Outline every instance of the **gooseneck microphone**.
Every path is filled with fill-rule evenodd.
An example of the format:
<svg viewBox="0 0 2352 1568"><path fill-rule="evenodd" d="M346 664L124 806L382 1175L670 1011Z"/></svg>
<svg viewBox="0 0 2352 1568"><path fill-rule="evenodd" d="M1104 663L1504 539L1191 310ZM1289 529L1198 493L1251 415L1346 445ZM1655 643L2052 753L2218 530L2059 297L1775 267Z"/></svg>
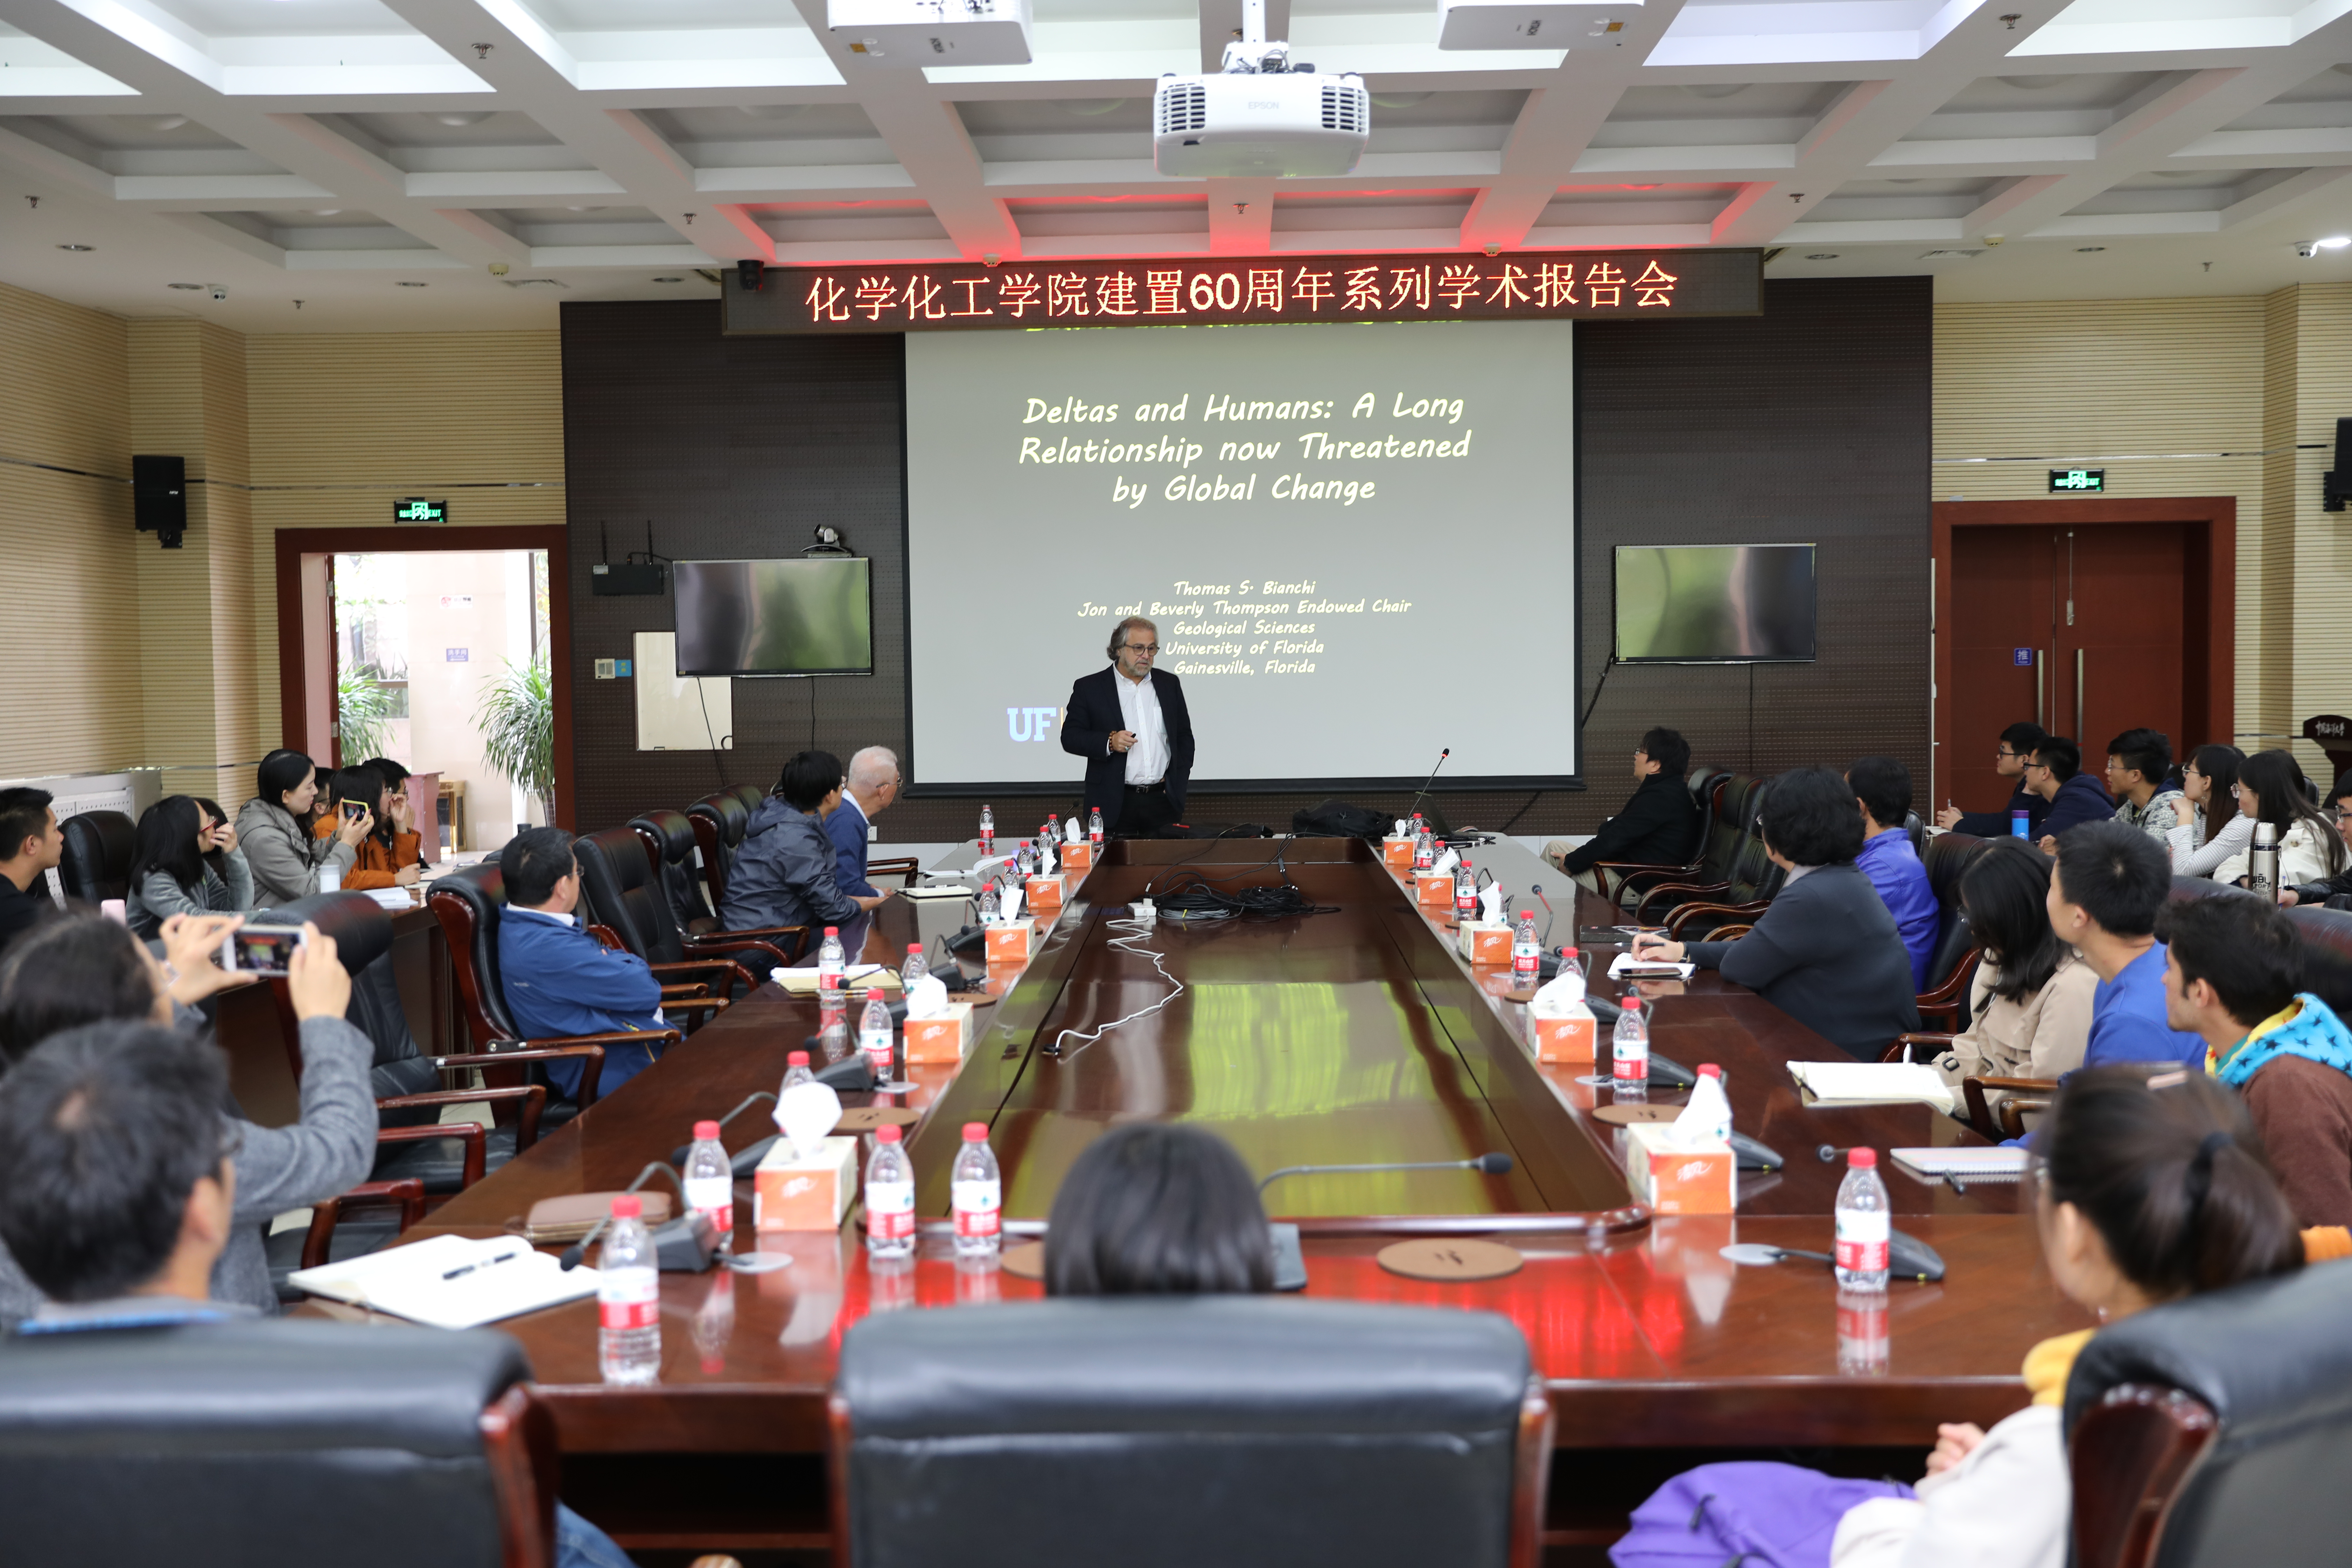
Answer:
<svg viewBox="0 0 2352 1568"><path fill-rule="evenodd" d="M1260 1194L1278 1179L1297 1174L1371 1173L1416 1170L1471 1170L1492 1175L1507 1174L1514 1167L1513 1156L1506 1152L1492 1152L1465 1160L1409 1163L1390 1162L1357 1164L1303 1165L1278 1169L1261 1180L1257 1187Z"/></svg>
<svg viewBox="0 0 2352 1568"><path fill-rule="evenodd" d="M588 1247L601 1236L610 1223L610 1212L599 1218L588 1234L565 1250L559 1258L560 1268L566 1272L576 1268L585 1258ZM625 1194L638 1192L656 1173L667 1176L678 1188L681 1208L685 1198L682 1180L675 1170L665 1162L656 1161L647 1164L624 1191Z"/></svg>
<svg viewBox="0 0 2352 1568"><path fill-rule="evenodd" d="M772 1104L778 1100L775 1092L755 1091L717 1121L722 1131L743 1112L763 1101ZM682 1170L691 1151L691 1143L678 1145L670 1154L668 1163ZM766 1145L774 1142L771 1137L761 1145L761 1152L764 1153Z"/></svg>
<svg viewBox="0 0 2352 1568"><path fill-rule="evenodd" d="M1450 746L1442 749L1438 758L1423 785L1416 794L1408 808L1408 818L1414 814L1423 799L1426 796L1437 773L1450 755Z"/></svg>

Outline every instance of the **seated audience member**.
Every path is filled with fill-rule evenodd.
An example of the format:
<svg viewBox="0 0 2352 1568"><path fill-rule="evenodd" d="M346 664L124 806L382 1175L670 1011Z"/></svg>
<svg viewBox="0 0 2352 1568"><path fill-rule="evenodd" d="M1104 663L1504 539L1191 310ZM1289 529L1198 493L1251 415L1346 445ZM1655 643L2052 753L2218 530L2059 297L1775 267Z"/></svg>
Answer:
<svg viewBox="0 0 2352 1568"><path fill-rule="evenodd" d="M330 836L315 836L313 826L320 816L335 816L319 810L320 783L312 761L301 752L280 748L267 754L257 770L257 795L240 809L236 821L241 847L247 859L259 902L266 907L288 903L319 892L321 867L333 866L339 878L347 878L356 858L356 846L369 829L366 823L335 819Z"/></svg>
<svg viewBox="0 0 2352 1568"><path fill-rule="evenodd" d="M2165 985L2173 1026L2198 1033L2207 1043L2209 1070L2242 1095L2298 1222L2305 1226L2352 1226L2352 1033L2322 999L2296 990L2304 964L2302 939L2284 915L2252 898L2217 897L2182 901L2168 908L2165 923L2168 957Z"/></svg>
<svg viewBox="0 0 2352 1568"><path fill-rule="evenodd" d="M224 1264L247 1224L246 1157L236 1147L237 1128L212 1109L228 1095L225 1060L210 1044L151 1026L116 1023L84 1026L52 1038L0 1081L0 1237L45 1300L19 1334L172 1333L201 1338L208 1325L252 1315L253 1306L219 1291ZM627 1568L628 1560L608 1538L560 1504L556 1505L556 1568Z"/></svg>
<svg viewBox="0 0 2352 1568"><path fill-rule="evenodd" d="M366 766L337 772L331 782L331 806L311 827L315 838L339 836L341 827L355 819L363 826L362 836L353 842L355 859L343 875L342 887L352 891L411 886L422 877L422 861L412 814L404 794L396 795L377 771Z"/></svg>
<svg viewBox="0 0 2352 1568"><path fill-rule="evenodd" d="M2052 736L2041 743L2023 774L2028 785L2042 796L2049 805L2038 830L2044 853L2053 852L2053 839L2072 827L2084 823L2112 820L2116 806L2097 780L2080 771L2080 751L2070 738Z"/></svg>
<svg viewBox="0 0 2352 1568"><path fill-rule="evenodd" d="M1971 984L1969 1026L1936 1064L1948 1083L1957 1086L1966 1078L2015 1077L2055 1079L2083 1065L2099 977L2074 949L2057 938L2046 908L2053 862L2020 840L1997 841L1976 859L1961 879L1961 899L1982 957Z"/></svg>
<svg viewBox="0 0 2352 1568"><path fill-rule="evenodd" d="M2279 900L2283 905L2309 904L2327 904L2337 899L2352 900L2352 868L2330 878L2310 883L2283 886ZM2347 857L2352 857L2352 770L2337 779L2320 806L2323 819L2332 820L2347 846Z"/></svg>
<svg viewBox="0 0 2352 1568"><path fill-rule="evenodd" d="M419 863L427 833L431 834L433 846L437 848L439 838L438 802L419 802L410 794L411 769L389 757L372 758L361 764L380 775L389 791L387 808L398 831L416 837L420 847ZM422 809L425 826L418 825L418 813Z"/></svg>
<svg viewBox="0 0 2352 1568"><path fill-rule="evenodd" d="M2029 814L2029 838L2038 838L2049 802L2026 784L2022 773L2035 749L2047 736L2038 724L2021 721L2003 729L1997 746L1996 769L2000 777L2016 780L2010 801L1998 812L1964 813L1949 803L1937 815L1938 826L1986 837L2012 837L2012 815L2021 809Z"/></svg>
<svg viewBox="0 0 2352 1568"><path fill-rule="evenodd" d="M659 1012L661 984L642 958L604 947L576 913L582 889L572 833L554 826L526 827L505 845L499 858L508 901L499 924L500 970L507 1005L526 1038L660 1031L667 1027ZM651 1045L606 1044L597 1092L607 1094L653 1064ZM577 1099L585 1065L572 1059L543 1062L548 1079L566 1098Z"/></svg>
<svg viewBox="0 0 2352 1568"><path fill-rule="evenodd" d="M835 851L835 879L839 889L855 898L884 898L867 879L868 847L874 836L873 820L895 801L902 781L896 754L877 745L857 752L851 760L846 784L836 805L822 818L823 826Z"/></svg>
<svg viewBox="0 0 2352 1568"><path fill-rule="evenodd" d="M1853 860L1862 847L1862 820L1846 781L1826 768L1785 773L1771 783L1761 806L1759 826L1769 858L1787 872L1784 885L1748 934L1730 942L1672 942L1646 933L1634 941L1634 953L1643 959L1687 960L1752 989L1853 1056L1874 1061L1895 1036L1920 1027L1910 960L1885 904Z"/></svg>
<svg viewBox="0 0 2352 1568"><path fill-rule="evenodd" d="M2305 792L2303 773L2288 751L2263 751L2248 757L2239 771L2237 793L2240 812L2258 826L2265 822L2274 829L2279 856L2279 889L2284 889L2324 883L2347 873L2347 846L2336 825L2322 816ZM2239 884L2247 876L2251 861L2251 836L2248 848L2232 856L2212 873L2215 880Z"/></svg>
<svg viewBox="0 0 2352 1568"><path fill-rule="evenodd" d="M344 1018L352 985L331 939L306 926L308 943L289 963L289 984L303 1059L299 1121L285 1127L262 1127L243 1120L224 1091L200 1107L233 1150L236 1179L224 1252L208 1285L211 1297L266 1312L278 1310L263 1240L273 1217L340 1194L366 1178L374 1158L378 1121L369 1078L373 1045ZM13 950L0 977L0 1089L49 1039L95 1025L173 1024L202 1050L218 1056L193 1004L251 979L222 971L213 962L223 938L240 922L234 916L173 916L162 927L166 961L159 962L119 923L94 914L72 914L47 923ZM0 1252L0 1319L21 1318L41 1306L37 1282Z"/></svg>
<svg viewBox="0 0 2352 1568"><path fill-rule="evenodd" d="M840 805L843 771L836 756L822 751L805 751L786 761L776 786L751 815L719 911L722 930L735 931L781 927L845 927L883 900L883 896L845 893L838 881L836 852L822 824Z"/></svg>
<svg viewBox="0 0 2352 1568"><path fill-rule="evenodd" d="M1273 1260L1268 1226L1253 1176L1228 1143L1205 1129L1173 1122L1130 1122L1113 1128L1087 1147L1065 1175L1050 1213L1045 1271L1047 1294L1058 1296L1268 1292L1273 1289Z"/></svg>
<svg viewBox="0 0 2352 1568"><path fill-rule="evenodd" d="M61 862L63 838L49 793L30 786L0 790L0 846L6 853L0 860L0 953L37 921L58 909L47 888L47 872Z"/></svg>
<svg viewBox="0 0 2352 1568"><path fill-rule="evenodd" d="M1912 784L1906 766L1895 758L1875 756L1859 759L1845 775L1863 814L1864 843L1856 860L1893 917L1911 963L1915 991L1926 989L1927 971L1939 933L1940 908L1919 857L1903 826L1912 803Z"/></svg>
<svg viewBox="0 0 2352 1568"><path fill-rule="evenodd" d="M1620 813L1604 822L1598 832L1581 846L1572 848L1563 840L1554 840L1544 850L1545 859L1596 891L1591 868L1603 861L1664 866L1686 865L1696 848L1702 816L1686 784L1691 751L1685 738L1673 729L1655 727L1647 731L1633 754L1633 773L1638 786Z"/></svg>
<svg viewBox="0 0 2352 1568"><path fill-rule="evenodd" d="M2050 922L2059 940L2074 947L2098 976L2083 1065L2092 1067L2126 1061L2202 1063L2205 1047L2200 1036L2172 1028L2164 994L2165 947L2154 935L2158 913L2165 907L2170 889L2168 861L2152 839L2136 830L2108 820L2077 826L2060 838L2046 901Z"/></svg>
<svg viewBox="0 0 2352 1568"><path fill-rule="evenodd" d="M2105 769L2107 792L2116 803L2112 819L2147 833L2162 844L2187 815L2183 791L2165 786L2173 763L2168 737L2149 728L2134 728L2116 737L2108 747Z"/></svg>
<svg viewBox="0 0 2352 1568"><path fill-rule="evenodd" d="M125 913L134 933L152 938L163 920L173 914L242 913L256 908L254 883L233 826L208 816L192 796L167 795L143 814L137 826ZM224 851L225 873L215 871L205 858L216 848Z"/></svg>
<svg viewBox="0 0 2352 1568"><path fill-rule="evenodd" d="M2232 746L2210 744L2198 748L2181 769L2183 801L2194 811L2191 819L2177 824L2166 837L2175 876L2208 877L2251 843L2252 820L2239 812L2235 782L2245 756Z"/></svg>

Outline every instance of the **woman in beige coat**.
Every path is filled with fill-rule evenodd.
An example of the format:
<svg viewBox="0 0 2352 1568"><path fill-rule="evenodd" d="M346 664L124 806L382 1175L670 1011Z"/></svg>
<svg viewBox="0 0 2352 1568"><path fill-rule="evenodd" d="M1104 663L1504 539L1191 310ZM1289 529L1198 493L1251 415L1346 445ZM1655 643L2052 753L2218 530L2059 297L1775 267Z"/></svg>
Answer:
<svg viewBox="0 0 2352 1568"><path fill-rule="evenodd" d="M2020 840L1996 840L1964 875L1960 894L1983 958L1972 982L1969 1026L1935 1064L1948 1083L1957 1086L1966 1077L2054 1079L2083 1065L2098 976L2051 927L2045 903L2053 863Z"/></svg>

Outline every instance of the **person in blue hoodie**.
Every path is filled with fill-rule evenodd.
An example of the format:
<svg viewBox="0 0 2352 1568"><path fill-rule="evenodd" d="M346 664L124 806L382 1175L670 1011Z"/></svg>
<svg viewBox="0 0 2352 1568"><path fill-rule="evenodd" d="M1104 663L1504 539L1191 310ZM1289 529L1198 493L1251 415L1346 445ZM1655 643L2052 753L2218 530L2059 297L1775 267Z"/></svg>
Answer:
<svg viewBox="0 0 2352 1568"><path fill-rule="evenodd" d="M2023 774L2025 784L2050 803L2041 821L2039 844L2045 853L2055 853L2055 839L2073 827L2085 823L2113 820L2116 806L2098 779L2081 771L2081 752L2074 741L2053 735L2042 742Z"/></svg>
<svg viewBox="0 0 2352 1568"><path fill-rule="evenodd" d="M2155 935L2157 918L2167 903L2172 878L2167 850L2146 834L2110 818L2072 827L2056 840L2056 862L2045 902L2053 930L2099 976L2083 1067L2092 1068L2126 1061L2178 1063L2202 1069L2206 1047L2201 1036L2171 1026L2165 989L2167 947Z"/></svg>
<svg viewBox="0 0 2352 1568"><path fill-rule="evenodd" d="M659 1010L661 986L642 958L604 947L579 916L580 879L572 834L551 826L520 831L499 853L507 902L499 924L499 962L506 1005L526 1038L666 1030ZM608 1094L654 1062L650 1043L607 1045L597 1087L600 1095ZM577 1100L585 1063L571 1058L544 1063L548 1079L566 1098Z"/></svg>
<svg viewBox="0 0 2352 1568"><path fill-rule="evenodd" d="M1910 961L1915 992L1927 990L1927 973L1939 935L1941 910L1919 857L1904 825L1912 805L1913 788L1907 766L1892 757L1872 756L1857 760L1845 774L1863 816L1864 841L1854 864L1864 870L1894 920Z"/></svg>
<svg viewBox="0 0 2352 1568"><path fill-rule="evenodd" d="M824 751L803 751L785 762L775 788L751 814L741 847L730 872L719 914L721 929L732 931L798 926L810 928L809 950L815 946L814 937L824 927L848 928L887 895L862 897L845 892L838 880L837 852L823 823L841 804L844 772L837 757Z"/></svg>

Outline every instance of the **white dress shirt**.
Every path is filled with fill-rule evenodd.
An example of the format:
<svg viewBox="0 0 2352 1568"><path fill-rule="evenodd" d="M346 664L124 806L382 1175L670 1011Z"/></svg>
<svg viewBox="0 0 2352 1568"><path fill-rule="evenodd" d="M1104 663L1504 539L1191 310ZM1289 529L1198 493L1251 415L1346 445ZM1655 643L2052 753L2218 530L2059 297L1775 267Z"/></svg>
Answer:
<svg viewBox="0 0 2352 1568"><path fill-rule="evenodd" d="M1164 780L1171 756L1165 723L1153 683L1148 672L1140 682L1131 680L1115 668L1113 673L1121 710L1122 727L1138 738L1126 755L1125 783L1130 786L1147 785Z"/></svg>

